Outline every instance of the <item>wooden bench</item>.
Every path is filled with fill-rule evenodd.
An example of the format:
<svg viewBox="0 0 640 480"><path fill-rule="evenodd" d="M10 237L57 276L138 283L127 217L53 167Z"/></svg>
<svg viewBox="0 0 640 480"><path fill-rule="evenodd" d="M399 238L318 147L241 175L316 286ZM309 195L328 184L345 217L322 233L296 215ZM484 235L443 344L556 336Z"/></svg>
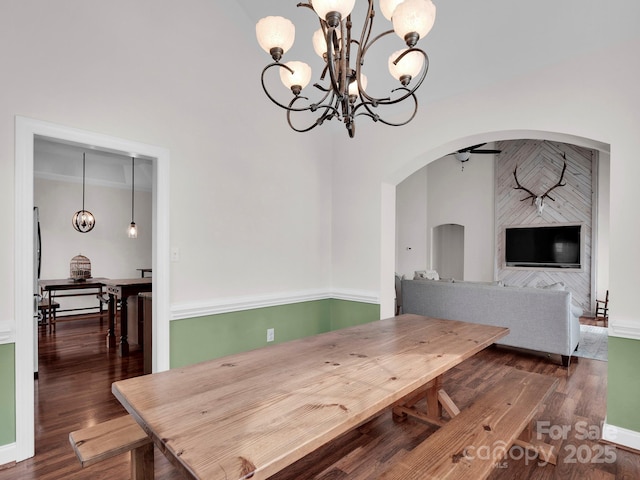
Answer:
<svg viewBox="0 0 640 480"><path fill-rule="evenodd" d="M44 325L49 325L49 329L55 329L55 325L57 314L57 310L60 306L59 303L52 300L50 306L48 298L44 298L39 301L38 305L38 309L43 315L42 319Z"/></svg>
<svg viewBox="0 0 640 480"><path fill-rule="evenodd" d="M534 439L534 421L538 411L551 393L556 390L557 378L513 369L486 394L482 395L470 406L454 417L403 457L381 476L379 480L401 479L405 480L416 479L468 478L473 479L486 478L501 463L511 447L515 445L538 456L540 460L556 465L556 457L551 446Z"/></svg>
<svg viewBox="0 0 640 480"><path fill-rule="evenodd" d="M154 480L154 454L153 443L145 432L129 414L124 416L69 433L70 442L83 468L112 457L130 451L131 453L131 480Z"/></svg>

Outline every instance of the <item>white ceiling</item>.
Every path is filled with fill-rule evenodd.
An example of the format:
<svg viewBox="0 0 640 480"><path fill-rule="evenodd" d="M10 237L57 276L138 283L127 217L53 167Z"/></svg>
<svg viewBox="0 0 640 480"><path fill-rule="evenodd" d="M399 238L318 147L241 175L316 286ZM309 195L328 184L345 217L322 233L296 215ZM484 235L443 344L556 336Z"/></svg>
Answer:
<svg viewBox="0 0 640 480"><path fill-rule="evenodd" d="M85 154L86 164L85 170L86 184L103 186L112 188L131 189L132 171L132 159L122 155L97 149L93 147L82 146L44 138L38 136L34 143L34 177L76 183L82 183L83 163L83 153ZM135 189L142 191L152 191L153 165L150 159L142 158L135 158L134 163Z"/></svg>
<svg viewBox="0 0 640 480"><path fill-rule="evenodd" d="M617 1L608 3L580 0L539 0L526 2L510 0L485 0L481 2L465 0L433 0L437 8L436 20L432 31L418 44L430 57L430 69L424 84L418 92L419 102L423 104L485 86L506 81L575 56L585 55L593 50L618 43L635 35L640 7L640 2ZM318 78L323 64L311 47L311 34L319 26L316 14L308 8L296 7L296 2L289 0L256 1L252 0L235 0L254 25L262 16L279 15L290 19L296 26L296 40L290 52L285 54L283 61L300 60L309 63L313 70L312 84ZM404 47L402 40L394 35L388 37L392 46L380 45L381 62L371 57L362 70L369 78L388 77L386 62L391 52ZM381 14L376 0L374 24L377 33L390 29L392 25ZM353 15L354 29L360 29L363 17L360 13L369 3L358 0ZM261 51L255 39L255 31L242 32L247 40L254 43L257 50ZM264 53L264 66L271 61L270 55Z"/></svg>

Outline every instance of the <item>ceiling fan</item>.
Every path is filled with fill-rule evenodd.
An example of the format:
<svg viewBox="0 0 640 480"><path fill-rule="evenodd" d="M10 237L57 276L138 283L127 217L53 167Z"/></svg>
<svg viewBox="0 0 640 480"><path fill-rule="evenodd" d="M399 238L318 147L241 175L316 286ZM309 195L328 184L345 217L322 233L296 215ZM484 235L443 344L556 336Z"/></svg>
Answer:
<svg viewBox="0 0 640 480"><path fill-rule="evenodd" d="M471 146L457 151L453 153L456 159L462 163L462 169L464 169L464 163L468 161L472 153L475 154L497 154L501 153L501 150L491 149L480 149L487 143L482 143L477 145Z"/></svg>

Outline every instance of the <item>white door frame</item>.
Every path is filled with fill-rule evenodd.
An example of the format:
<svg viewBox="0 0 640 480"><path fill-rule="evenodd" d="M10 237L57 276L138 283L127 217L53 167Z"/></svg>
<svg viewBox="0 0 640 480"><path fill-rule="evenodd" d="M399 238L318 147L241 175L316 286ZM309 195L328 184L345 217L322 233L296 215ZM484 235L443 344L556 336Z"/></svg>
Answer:
<svg viewBox="0 0 640 480"><path fill-rule="evenodd" d="M128 156L144 156L153 159L153 235L152 245L153 291L153 372L169 369L169 249L169 191L170 155L167 149L160 147L22 117L16 115L15 126L15 262L14 267L15 345L16 431L16 461L21 461L34 456L35 450L34 345L33 298L33 219L34 189L34 143L36 136L40 136L106 150Z"/></svg>

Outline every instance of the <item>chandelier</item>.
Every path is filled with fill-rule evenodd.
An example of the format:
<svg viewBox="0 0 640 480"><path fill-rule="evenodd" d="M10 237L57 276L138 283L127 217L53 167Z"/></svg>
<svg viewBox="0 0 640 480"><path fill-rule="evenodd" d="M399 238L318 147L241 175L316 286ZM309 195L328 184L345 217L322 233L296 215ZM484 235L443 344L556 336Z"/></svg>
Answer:
<svg viewBox="0 0 640 480"><path fill-rule="evenodd" d="M415 93L422 83L427 73L429 61L425 52L415 46L430 31L435 21L436 8L431 0L379 0L380 9L385 18L391 21L393 28L371 38L375 14L372 0L368 0L368 6L359 38L355 37L351 15L356 0L309 0L309 3L298 3L297 7L305 7L314 11L318 16L320 27L312 36L314 51L325 61L319 83L312 84L319 92L317 101L313 101L301 94L303 89L309 84L312 74L310 66L304 62L292 61L281 63L282 56L294 45L295 27L291 20L278 16L271 16L261 19L256 26L256 34L259 45L275 60L263 69L261 79L263 89L270 100L286 111L288 125L297 132L306 132L334 118L343 121L351 138L355 136L355 117L364 116L391 126L400 126L409 123L417 113L418 103ZM395 32L407 46L392 53L388 61L389 72L401 84L389 92L389 96L377 98L367 93L367 77L362 73L366 55L372 45L382 38ZM291 90L293 97L287 104L277 100L269 91L265 83L265 73L273 68L278 68L282 83ZM408 118L399 122L386 121L378 114L379 108L406 101L412 102L412 110ZM292 115L302 112L312 112L316 118L307 126L297 127L292 122Z"/></svg>

